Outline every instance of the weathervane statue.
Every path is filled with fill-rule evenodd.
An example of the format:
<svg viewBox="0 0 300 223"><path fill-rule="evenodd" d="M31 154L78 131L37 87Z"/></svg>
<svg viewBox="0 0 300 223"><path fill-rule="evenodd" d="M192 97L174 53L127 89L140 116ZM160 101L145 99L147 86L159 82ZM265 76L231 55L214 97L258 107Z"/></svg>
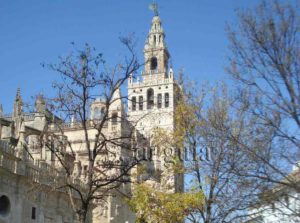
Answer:
<svg viewBox="0 0 300 223"><path fill-rule="evenodd" d="M153 11L156 17L157 15L158 17L158 7L157 3L154 2L149 5L149 9Z"/></svg>

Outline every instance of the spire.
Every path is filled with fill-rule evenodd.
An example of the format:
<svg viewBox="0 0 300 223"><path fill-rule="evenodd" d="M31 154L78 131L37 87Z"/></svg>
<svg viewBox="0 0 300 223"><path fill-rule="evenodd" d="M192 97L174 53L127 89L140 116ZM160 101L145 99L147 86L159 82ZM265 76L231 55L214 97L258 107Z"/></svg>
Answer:
<svg viewBox="0 0 300 223"><path fill-rule="evenodd" d="M145 69L142 75L144 76L144 81L151 80L155 78L167 78L168 65L169 57L170 57L165 40L165 34L160 17L159 18L157 4L153 3L150 9L154 11L154 17L152 18L151 27L146 40L144 48L145 65Z"/></svg>
<svg viewBox="0 0 300 223"><path fill-rule="evenodd" d="M0 105L0 117L4 116L3 115L3 107L1 103ZM1 134L1 133L0 132L0 134Z"/></svg>
<svg viewBox="0 0 300 223"><path fill-rule="evenodd" d="M152 18L152 22L151 26L147 39L146 38L145 50L149 50L155 48L166 48L165 37L164 29L163 29L161 21L159 16L157 15L156 15Z"/></svg>
<svg viewBox="0 0 300 223"><path fill-rule="evenodd" d="M21 98L21 94L20 87L17 88L16 97L16 101L19 100L17 101L23 100Z"/></svg>
<svg viewBox="0 0 300 223"><path fill-rule="evenodd" d="M16 96L14 104L13 113L13 117L17 117L21 115L22 111L23 102L22 99L21 94L20 87L17 88Z"/></svg>

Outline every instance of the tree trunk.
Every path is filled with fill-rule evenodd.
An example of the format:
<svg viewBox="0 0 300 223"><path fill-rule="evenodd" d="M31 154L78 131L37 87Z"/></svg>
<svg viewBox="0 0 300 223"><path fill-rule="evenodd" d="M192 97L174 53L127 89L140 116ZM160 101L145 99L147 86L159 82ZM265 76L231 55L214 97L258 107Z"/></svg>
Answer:
<svg viewBox="0 0 300 223"><path fill-rule="evenodd" d="M82 213L78 214L79 218L79 222L82 223L87 223L87 215L86 211L82 211Z"/></svg>

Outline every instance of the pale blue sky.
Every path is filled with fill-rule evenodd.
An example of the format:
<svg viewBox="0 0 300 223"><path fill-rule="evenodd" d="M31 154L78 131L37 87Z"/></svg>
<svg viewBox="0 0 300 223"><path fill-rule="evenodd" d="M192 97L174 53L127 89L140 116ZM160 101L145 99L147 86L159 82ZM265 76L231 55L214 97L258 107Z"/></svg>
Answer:
<svg viewBox="0 0 300 223"><path fill-rule="evenodd" d="M58 56L68 54L72 48L70 43L74 41L79 48L86 42L96 47L98 51L103 53L107 61L112 64L118 61L124 51L118 39L120 35L127 35L134 32L138 42L137 49L141 60L144 41L148 32L153 14L147 7L152 0L23 0L1 0L0 5L0 95L0 101L3 105L6 113L11 112L16 90L19 85L25 101L29 101L31 96L41 92L48 94L51 90L51 83L55 75L52 71L41 67L41 62L52 63L58 62ZM232 23L236 20L235 9L250 7L256 4L259 0L172 0L158 0L160 14L166 34L166 39L172 58L173 67L176 72L180 67L200 84L207 81L212 82L219 80L228 80L228 75L223 71L226 64L227 44L225 29L226 22Z"/></svg>

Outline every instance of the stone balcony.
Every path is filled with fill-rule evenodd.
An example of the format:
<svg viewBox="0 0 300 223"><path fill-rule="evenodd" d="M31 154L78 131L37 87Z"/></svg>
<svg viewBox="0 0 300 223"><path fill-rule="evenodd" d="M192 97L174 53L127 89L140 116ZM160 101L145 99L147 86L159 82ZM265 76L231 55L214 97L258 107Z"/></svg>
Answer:
<svg viewBox="0 0 300 223"><path fill-rule="evenodd" d="M136 80L130 79L129 80L128 88L137 88L142 86L153 85L157 85L173 83L174 81L174 75L172 70L170 69L169 71L165 70L151 70L148 72L143 71L141 74L141 76L138 76Z"/></svg>

